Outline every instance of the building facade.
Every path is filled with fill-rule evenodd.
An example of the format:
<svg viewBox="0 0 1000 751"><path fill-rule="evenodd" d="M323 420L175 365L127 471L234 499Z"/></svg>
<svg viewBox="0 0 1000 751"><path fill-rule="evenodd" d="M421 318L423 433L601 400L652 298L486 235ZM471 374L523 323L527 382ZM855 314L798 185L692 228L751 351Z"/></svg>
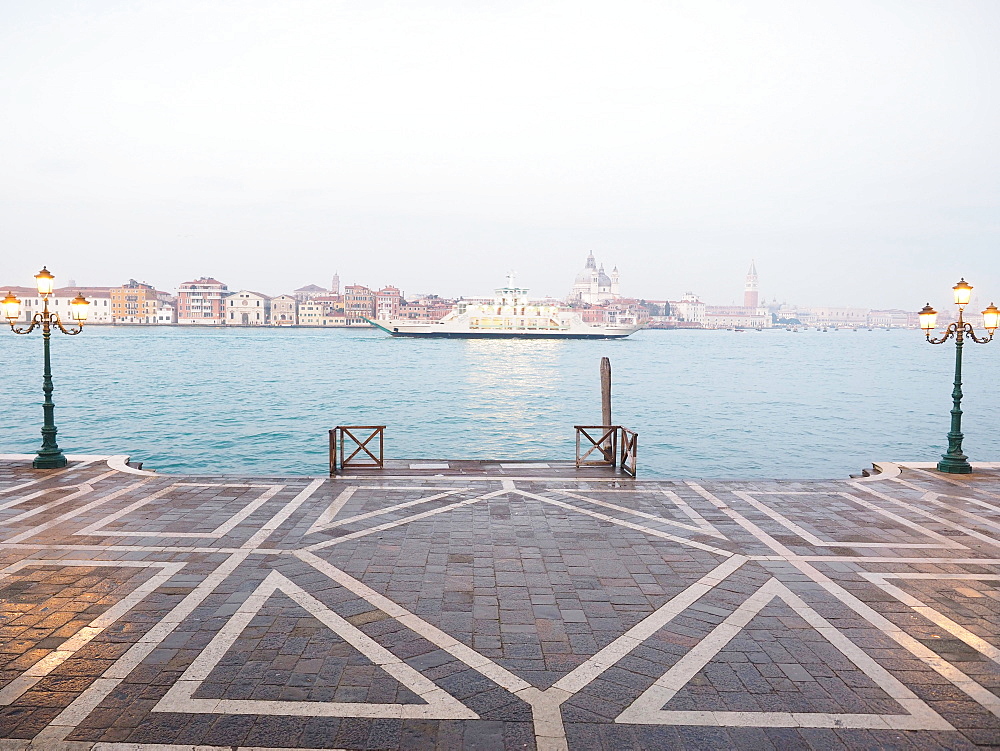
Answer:
<svg viewBox="0 0 1000 751"><path fill-rule="evenodd" d="M400 290L392 286L388 286L379 290L375 295L375 317L379 320L390 320L399 318L403 302L402 294Z"/></svg>
<svg viewBox="0 0 1000 751"><path fill-rule="evenodd" d="M674 317L679 321L694 323L705 325L706 321L706 305L694 293L689 291L684 294L681 300L669 302L671 311Z"/></svg>
<svg viewBox="0 0 1000 751"><path fill-rule="evenodd" d="M224 298L228 290L226 285L213 278L203 277L196 280L184 283L178 287L177 296L177 322L182 325L223 325L225 320Z"/></svg>
<svg viewBox="0 0 1000 751"><path fill-rule="evenodd" d="M294 296L290 295L280 295L271 299L271 314L270 321L271 325L279 326L296 325L298 321L297 312L298 302Z"/></svg>
<svg viewBox="0 0 1000 751"><path fill-rule="evenodd" d="M620 297L619 274L616 266L609 275L605 273L603 264L598 267L592 251L588 256L583 270L576 277L568 301L572 305L585 304L600 305Z"/></svg>
<svg viewBox="0 0 1000 751"><path fill-rule="evenodd" d="M366 319L375 319L376 295L372 290L362 285L346 285L343 296L346 322L347 326L370 326Z"/></svg>
<svg viewBox="0 0 1000 751"><path fill-rule="evenodd" d="M84 287L75 286L55 289L48 299L50 312L58 313L65 326L72 323L70 302L80 293L89 301L87 324L109 324L113 322L111 310L111 287ZM44 308L44 300L39 294L36 287L4 287L3 292L13 292L21 301L21 312L19 321L28 323L34 314L41 313Z"/></svg>
<svg viewBox="0 0 1000 751"><path fill-rule="evenodd" d="M248 290L240 290L225 297L225 324L236 326L263 326L269 324L271 311L271 298L260 293Z"/></svg>
<svg viewBox="0 0 1000 751"><path fill-rule="evenodd" d="M160 304L159 295L152 285L138 282L133 278L120 287L111 288L110 293L111 313L115 324L156 324Z"/></svg>

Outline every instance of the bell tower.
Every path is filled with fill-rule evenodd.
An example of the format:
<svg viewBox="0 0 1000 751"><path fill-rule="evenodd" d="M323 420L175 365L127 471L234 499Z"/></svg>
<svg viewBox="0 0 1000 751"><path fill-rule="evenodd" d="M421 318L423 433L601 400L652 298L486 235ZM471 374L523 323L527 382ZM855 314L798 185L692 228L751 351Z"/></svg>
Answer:
<svg viewBox="0 0 1000 751"><path fill-rule="evenodd" d="M755 311L759 306L759 281L754 260L752 260L749 270L746 276L744 298L744 308Z"/></svg>

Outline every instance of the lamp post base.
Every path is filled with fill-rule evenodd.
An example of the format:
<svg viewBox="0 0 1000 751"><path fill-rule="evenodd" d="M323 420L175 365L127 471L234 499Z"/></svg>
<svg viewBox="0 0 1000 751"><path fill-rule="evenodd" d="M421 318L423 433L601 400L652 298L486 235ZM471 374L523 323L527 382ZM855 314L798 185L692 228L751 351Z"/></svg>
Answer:
<svg viewBox="0 0 1000 751"><path fill-rule="evenodd" d="M965 456L956 457L945 454L937 465L938 471L954 474L967 474L972 473L973 469Z"/></svg>
<svg viewBox="0 0 1000 751"><path fill-rule="evenodd" d="M54 454L37 455L32 464L33 468L38 469L49 469L62 468L68 466L68 459L60 451Z"/></svg>

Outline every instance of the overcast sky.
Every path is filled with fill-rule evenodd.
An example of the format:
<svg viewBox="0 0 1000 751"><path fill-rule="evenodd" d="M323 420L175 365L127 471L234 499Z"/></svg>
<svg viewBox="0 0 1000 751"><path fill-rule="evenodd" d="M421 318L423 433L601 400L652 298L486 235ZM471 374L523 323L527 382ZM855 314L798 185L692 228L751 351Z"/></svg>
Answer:
<svg viewBox="0 0 1000 751"><path fill-rule="evenodd" d="M267 1L71 2L0 0L0 284L27 284L44 262L62 281L111 286L133 277L165 289L202 275L274 295L311 282L326 286L336 270L344 283L395 284L408 293L488 294L512 267L533 293L565 296L590 250L608 267L619 266L623 293L651 299L676 298L690 289L712 304L739 301L748 264L755 257L764 295L792 302L917 309L928 299L942 305L961 274L986 298L1000 299L1000 1L888 1L495 2Z"/></svg>

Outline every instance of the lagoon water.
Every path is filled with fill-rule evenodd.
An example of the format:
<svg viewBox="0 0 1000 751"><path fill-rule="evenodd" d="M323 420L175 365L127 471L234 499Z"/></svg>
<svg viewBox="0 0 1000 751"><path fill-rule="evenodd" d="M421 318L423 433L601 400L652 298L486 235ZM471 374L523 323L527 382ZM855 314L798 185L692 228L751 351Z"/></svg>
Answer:
<svg viewBox="0 0 1000 751"><path fill-rule="evenodd" d="M846 477L879 460L936 461L946 444L955 345L929 346L917 331L644 331L622 341L453 340L394 339L374 330L247 329L89 326L79 337L52 335L58 441L65 453L124 453L158 471L172 473L325 474L328 430L339 424L386 425L386 458L444 459L487 458L572 461L575 425L600 423L599 362L603 355L612 360L614 421L638 431L640 478ZM18 336L0 333L0 360L6 364L0 415L0 453L34 453L40 440L42 344L40 335ZM993 433L1000 420L995 391L1000 345L965 347L965 448L972 461L999 460Z"/></svg>

